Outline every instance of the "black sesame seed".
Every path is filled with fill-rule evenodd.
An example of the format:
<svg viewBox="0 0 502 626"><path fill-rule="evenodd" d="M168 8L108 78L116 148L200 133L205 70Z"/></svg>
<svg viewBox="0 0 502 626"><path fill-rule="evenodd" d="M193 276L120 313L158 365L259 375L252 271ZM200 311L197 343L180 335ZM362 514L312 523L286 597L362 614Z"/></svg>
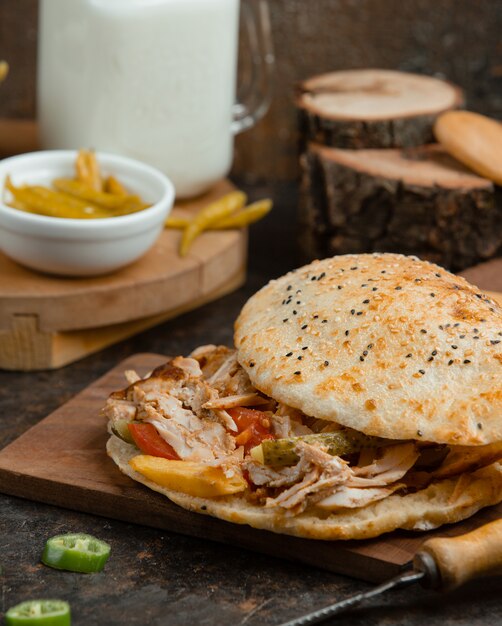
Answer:
<svg viewBox="0 0 502 626"><path fill-rule="evenodd" d="M459 348L458 347L457 345L451 345L451 348L455 350Z"/></svg>
<svg viewBox="0 0 502 626"><path fill-rule="evenodd" d="M454 361L453 360L449 360L448 365L449 366L451 366L452 365Z"/></svg>
<svg viewBox="0 0 502 626"><path fill-rule="evenodd" d="M321 323L327 323L328 320L327 319L323 319Z"/></svg>
<svg viewBox="0 0 502 626"><path fill-rule="evenodd" d="M426 334L427 332L427 330L426 329L422 329L419 331L423 334Z"/></svg>
<svg viewBox="0 0 502 626"><path fill-rule="evenodd" d="M386 270L382 270L381 273L384 274L386 273Z"/></svg>
<svg viewBox="0 0 502 626"><path fill-rule="evenodd" d="M464 339L465 338L465 334L463 334L459 335L460 340L461 339Z"/></svg>
<svg viewBox="0 0 502 626"><path fill-rule="evenodd" d="M287 287L287 291L291 291L292 287L293 286L289 285Z"/></svg>
<svg viewBox="0 0 502 626"><path fill-rule="evenodd" d="M318 280L319 280L325 277L326 275L325 271L324 273L323 271L319 277L318 276Z"/></svg>
<svg viewBox="0 0 502 626"><path fill-rule="evenodd" d="M313 316L313 319L318 319L319 315L318 316L317 314Z"/></svg>
<svg viewBox="0 0 502 626"><path fill-rule="evenodd" d="M293 355L293 354L292 350L290 353L289 351L286 355L286 357L289 357Z"/></svg>
<svg viewBox="0 0 502 626"><path fill-rule="evenodd" d="M370 349L372 349L374 345L375 344L371 343L369 344L368 344L367 348Z"/></svg>
<svg viewBox="0 0 502 626"><path fill-rule="evenodd" d="M481 337L478 336L473 336L473 340L477 340Z"/></svg>
<svg viewBox="0 0 502 626"><path fill-rule="evenodd" d="M422 279L418 278L414 279L414 282L419 283L417 282L421 282Z"/></svg>
<svg viewBox="0 0 502 626"><path fill-rule="evenodd" d="M285 305L286 304L286 300L282 300L282 303L280 304Z"/></svg>
<svg viewBox="0 0 502 626"><path fill-rule="evenodd" d="M436 278L437 277L441 277L441 274L439 273L435 273Z"/></svg>
<svg viewBox="0 0 502 626"><path fill-rule="evenodd" d="M410 354L407 354L405 358L411 358L412 357L412 353L408 353Z"/></svg>
<svg viewBox="0 0 502 626"><path fill-rule="evenodd" d="M303 356L302 358L302 355L301 355L297 357L297 360L302 360Z"/></svg>
<svg viewBox="0 0 502 626"><path fill-rule="evenodd" d="M301 326L301 329L304 330L309 326L306 324L305 324Z"/></svg>
<svg viewBox="0 0 502 626"><path fill-rule="evenodd" d="M350 313L353 315L355 314L355 309L351 309Z"/></svg>
<svg viewBox="0 0 502 626"><path fill-rule="evenodd" d="M430 362L434 360L434 357L432 356L428 358L427 361Z"/></svg>
<svg viewBox="0 0 502 626"><path fill-rule="evenodd" d="M300 375L301 373L301 371L296 371L295 370L294 375Z"/></svg>
<svg viewBox="0 0 502 626"><path fill-rule="evenodd" d="M480 430L482 430L483 427L481 423L477 423L477 428Z"/></svg>
<svg viewBox="0 0 502 626"><path fill-rule="evenodd" d="M417 435L418 437L422 437L423 436L423 432L421 430L417 430Z"/></svg>
<svg viewBox="0 0 502 626"><path fill-rule="evenodd" d="M372 290L373 292L377 291L378 288L377 287L373 287Z"/></svg>
<svg viewBox="0 0 502 626"><path fill-rule="evenodd" d="M365 360L363 356L360 356L359 359L361 362L365 362L363 361Z"/></svg>
<svg viewBox="0 0 502 626"><path fill-rule="evenodd" d="M359 268L356 266L354 266L349 269L351 270L356 270Z"/></svg>
<svg viewBox="0 0 502 626"><path fill-rule="evenodd" d="M349 334L349 330L345 330L345 336L348 336Z"/></svg>
<svg viewBox="0 0 502 626"><path fill-rule="evenodd" d="M286 323L287 322L289 318L284 318L283 321L283 323Z"/></svg>
<svg viewBox="0 0 502 626"><path fill-rule="evenodd" d="M305 347L302 347L303 352L304 351L308 349L308 346L303 346Z"/></svg>
<svg viewBox="0 0 502 626"><path fill-rule="evenodd" d="M455 327L456 327L460 326L460 322L459 324L458 322L453 325Z"/></svg>
<svg viewBox="0 0 502 626"><path fill-rule="evenodd" d="M303 290L299 289L294 293L298 294L302 292L301 291Z"/></svg>
<svg viewBox="0 0 502 626"><path fill-rule="evenodd" d="M363 304L369 304L370 300L368 299L367 299L363 301Z"/></svg>
<svg viewBox="0 0 502 626"><path fill-rule="evenodd" d="M472 362L470 361L472 360L466 359L462 362L465 364L468 364Z"/></svg>
<svg viewBox="0 0 502 626"><path fill-rule="evenodd" d="M340 290L344 287L342 285L338 285L337 288L339 290Z"/></svg>
<svg viewBox="0 0 502 626"><path fill-rule="evenodd" d="M420 368L419 373L423 375L425 374L425 370L421 369Z"/></svg>
<svg viewBox="0 0 502 626"><path fill-rule="evenodd" d="M302 301L298 300L297 299L296 304L300 305L302 303L300 302Z"/></svg>
<svg viewBox="0 0 502 626"><path fill-rule="evenodd" d="M474 331L472 332L477 334L479 331L479 329L475 328L472 330Z"/></svg>
<svg viewBox="0 0 502 626"><path fill-rule="evenodd" d="M327 361L324 361L324 364L326 367L329 366L329 361L325 360Z"/></svg>
<svg viewBox="0 0 502 626"><path fill-rule="evenodd" d="M297 311L295 310L292 311L293 315L297 315Z"/></svg>
<svg viewBox="0 0 502 626"><path fill-rule="evenodd" d="M251 368L255 366L255 363L254 362L250 362L249 364L249 368L250 366Z"/></svg>
<svg viewBox="0 0 502 626"><path fill-rule="evenodd" d="M432 356L436 356L437 354L437 350L433 350L431 354Z"/></svg>
<svg viewBox="0 0 502 626"><path fill-rule="evenodd" d="M362 356L366 356L368 355L368 351L366 350L364 350L362 354L364 355Z"/></svg>
<svg viewBox="0 0 502 626"><path fill-rule="evenodd" d="M355 314L359 316L362 315L363 312L361 311L360 311Z"/></svg>
<svg viewBox="0 0 502 626"><path fill-rule="evenodd" d="M368 285L366 282L365 284L361 284L361 287L367 287Z"/></svg>
<svg viewBox="0 0 502 626"><path fill-rule="evenodd" d="M430 295L431 297L435 297L435 293L431 292Z"/></svg>
<svg viewBox="0 0 502 626"><path fill-rule="evenodd" d="M500 343L502 341L498 340L490 340L491 345L496 345Z"/></svg>
<svg viewBox="0 0 502 626"><path fill-rule="evenodd" d="M402 290L402 287L401 286L397 286L396 285L395 290Z"/></svg>
<svg viewBox="0 0 502 626"><path fill-rule="evenodd" d="M438 327L440 330L444 330L444 329L443 325L439 325Z"/></svg>
<svg viewBox="0 0 502 626"><path fill-rule="evenodd" d="M202 505L201 508L201 510L205 511L206 509L207 511L207 507L206 505Z"/></svg>
<svg viewBox="0 0 502 626"><path fill-rule="evenodd" d="M311 281L315 281L316 280L316 276L312 276L311 279Z"/></svg>

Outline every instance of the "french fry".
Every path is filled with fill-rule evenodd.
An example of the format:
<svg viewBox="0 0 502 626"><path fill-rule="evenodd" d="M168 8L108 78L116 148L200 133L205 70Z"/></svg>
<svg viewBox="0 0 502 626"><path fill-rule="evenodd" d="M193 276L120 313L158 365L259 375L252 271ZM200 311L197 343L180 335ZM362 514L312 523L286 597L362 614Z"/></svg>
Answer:
<svg viewBox="0 0 502 626"><path fill-rule="evenodd" d="M63 178L53 180L53 184L56 189L75 197L109 209L115 209L121 206L124 202L124 197L114 195L109 193L96 191L80 181ZM136 196L128 196L131 198L139 198Z"/></svg>
<svg viewBox="0 0 502 626"><path fill-rule="evenodd" d="M76 178L80 181L88 186L95 191L99 192L103 191L103 185L100 172L99 165L96 159L94 152L88 150L80 149L76 161Z"/></svg>
<svg viewBox="0 0 502 626"><path fill-rule="evenodd" d="M233 191L202 209L199 213L189 224L184 230L180 246L180 256L185 256L194 240L197 236L216 222L221 220L236 212L244 206L246 202L246 195L240 191Z"/></svg>
<svg viewBox="0 0 502 626"><path fill-rule="evenodd" d="M241 228L249 225L261 219L270 212L272 205L272 201L269 199L263 199L249 205L236 213L213 224L211 228L218 229L224 229Z"/></svg>

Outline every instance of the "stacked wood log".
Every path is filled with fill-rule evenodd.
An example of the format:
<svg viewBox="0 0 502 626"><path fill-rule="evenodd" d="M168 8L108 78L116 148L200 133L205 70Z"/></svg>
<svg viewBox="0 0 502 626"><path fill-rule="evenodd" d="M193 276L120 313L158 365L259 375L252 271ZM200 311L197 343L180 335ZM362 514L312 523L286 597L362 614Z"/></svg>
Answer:
<svg viewBox="0 0 502 626"><path fill-rule="evenodd" d="M442 112L460 107L463 103L463 94L459 88L435 78L384 70L353 70L332 73L312 78L301 84L296 102L300 113L302 182L301 189L301 242L305 256L309 259L354 252L390 251L417 255L456 271L492 257L502 248L502 210L499 193L492 182L474 174L433 143L433 123Z"/></svg>

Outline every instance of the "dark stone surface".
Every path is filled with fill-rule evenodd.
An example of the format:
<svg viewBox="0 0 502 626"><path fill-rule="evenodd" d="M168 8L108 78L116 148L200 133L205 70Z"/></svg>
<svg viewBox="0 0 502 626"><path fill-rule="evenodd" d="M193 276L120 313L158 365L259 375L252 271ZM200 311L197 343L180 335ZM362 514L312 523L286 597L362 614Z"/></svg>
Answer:
<svg viewBox="0 0 502 626"><path fill-rule="evenodd" d="M0 495L0 561L4 571L0 579L0 613L22 600L39 597L55 597L70 601L76 626L121 626L125 625L190 626L273 625L361 590L370 588L367 584L304 566L189 537L73 512L45 505ZM220 300L58 371L27 373L0 372L0 391L1 413L0 446L5 445L125 357L139 351L151 351L172 354L185 353L203 342L231 343L233 321L246 298L270 278L281 274L296 264L294 233L296 194L292 186L271 189L255 188L252 196L262 197L271 193L276 201L274 212L267 220L252 228L249 281L242 289ZM349 626L397 625L416 626L494 626L502 620L501 578L472 583L459 591L442 596L417 587L391 594L373 603L371 608L359 609L332 622ZM83 575L52 570L40 564L39 559L45 540L52 535L72 531L89 532L111 543L112 554L103 574Z"/></svg>

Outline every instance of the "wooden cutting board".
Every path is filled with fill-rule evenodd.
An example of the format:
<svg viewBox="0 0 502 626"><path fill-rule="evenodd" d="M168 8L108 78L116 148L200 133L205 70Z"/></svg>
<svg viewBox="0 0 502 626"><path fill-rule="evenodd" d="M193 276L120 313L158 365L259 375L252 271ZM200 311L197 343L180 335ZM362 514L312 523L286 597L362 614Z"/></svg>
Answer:
<svg viewBox="0 0 502 626"><path fill-rule="evenodd" d="M501 517L502 505L483 510L469 520L452 526L447 526L435 533L396 532L375 540L343 542L306 540L254 529L189 512L171 503L162 495L152 491L124 476L106 455L106 422L98 413L110 392L124 386L123 370L134 369L142 375L164 361L165 357L153 354L137 354L127 359L24 434L0 452L0 492L77 510L230 544L374 582L390 578L407 565L422 542L434 534L449 535L460 534Z"/></svg>
<svg viewBox="0 0 502 626"><path fill-rule="evenodd" d="M247 250L247 229L203 233L194 243L187 256L182 259L177 253L181 231L165 230L147 254L131 265L109 275L87 278L71 278L50 276L24 268L0 253L0 369L29 370L57 368L177 315L197 307L235 289L244 282ZM204 206L232 190L235 186L223 179L206 194L194 200L177 203L172 214L180 216L192 216Z"/></svg>

